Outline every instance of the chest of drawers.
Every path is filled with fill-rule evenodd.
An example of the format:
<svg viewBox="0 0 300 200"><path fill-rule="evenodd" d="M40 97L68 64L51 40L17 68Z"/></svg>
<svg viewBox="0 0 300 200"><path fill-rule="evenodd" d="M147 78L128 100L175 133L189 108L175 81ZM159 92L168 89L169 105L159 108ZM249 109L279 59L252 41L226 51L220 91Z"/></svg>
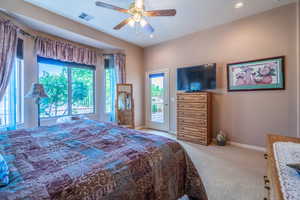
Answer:
<svg viewBox="0 0 300 200"><path fill-rule="evenodd" d="M212 125L211 120L211 93L207 92L201 92L197 93L178 93L177 96L177 137L179 140L183 140L205 145L209 145L212 139L211 126Z"/></svg>

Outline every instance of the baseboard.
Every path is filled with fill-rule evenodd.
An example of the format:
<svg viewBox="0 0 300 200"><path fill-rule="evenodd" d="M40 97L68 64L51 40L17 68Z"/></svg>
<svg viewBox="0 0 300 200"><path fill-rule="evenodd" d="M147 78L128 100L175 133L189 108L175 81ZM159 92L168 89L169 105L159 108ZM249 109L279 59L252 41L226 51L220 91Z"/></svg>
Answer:
<svg viewBox="0 0 300 200"><path fill-rule="evenodd" d="M262 152L266 152L266 148L253 145L244 144L231 141L228 141L228 143L234 146L245 148L254 150Z"/></svg>
<svg viewBox="0 0 300 200"><path fill-rule="evenodd" d="M231 145L243 148L254 150L262 152L266 152L266 148L253 145L244 144L236 142L230 141L226 142ZM146 127L144 126L139 126L135 128L138 130L143 129ZM172 134L176 135L176 131L169 130L168 132L171 134ZM214 137L213 142L216 143L216 139Z"/></svg>
<svg viewBox="0 0 300 200"><path fill-rule="evenodd" d="M147 126L143 125L141 126L136 126L135 129L138 130L144 129L148 129ZM162 132L166 132L171 134L176 135L176 131L168 130L170 131L164 131ZM155 129L154 128L154 130L155 130Z"/></svg>
<svg viewBox="0 0 300 200"><path fill-rule="evenodd" d="M227 141L227 144L231 144L230 145L239 147L249 149L258 151L262 152L266 152L266 148L253 145L244 144L236 142L231 141ZM213 141L216 145L216 140L214 137Z"/></svg>
<svg viewBox="0 0 300 200"><path fill-rule="evenodd" d="M145 129L145 126L143 125L139 126L134 127L136 128L134 129L139 130Z"/></svg>

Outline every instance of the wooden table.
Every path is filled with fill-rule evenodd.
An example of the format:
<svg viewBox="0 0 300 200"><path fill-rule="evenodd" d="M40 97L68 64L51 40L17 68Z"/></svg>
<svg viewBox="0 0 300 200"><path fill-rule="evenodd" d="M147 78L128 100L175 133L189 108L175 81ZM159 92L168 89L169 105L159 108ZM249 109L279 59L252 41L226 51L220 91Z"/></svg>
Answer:
<svg viewBox="0 0 300 200"><path fill-rule="evenodd" d="M264 157L268 160L267 165L267 170L268 174L265 178L265 188L269 190L269 199L272 200L284 200L283 194L282 194L278 172L274 155L273 147L273 143L278 142L291 142L300 143L300 138L295 138L277 135L268 135L267 138L267 152Z"/></svg>

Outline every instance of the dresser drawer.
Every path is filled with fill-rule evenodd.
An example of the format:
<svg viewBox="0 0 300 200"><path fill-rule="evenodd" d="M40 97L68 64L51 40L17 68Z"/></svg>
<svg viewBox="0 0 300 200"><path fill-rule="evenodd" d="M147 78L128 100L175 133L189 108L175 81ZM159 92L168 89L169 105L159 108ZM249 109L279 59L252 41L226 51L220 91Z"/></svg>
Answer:
<svg viewBox="0 0 300 200"><path fill-rule="evenodd" d="M207 119L207 113L200 112L196 111L198 112L193 111L195 112L184 110L178 110L177 113L177 117L179 118L194 119Z"/></svg>
<svg viewBox="0 0 300 200"><path fill-rule="evenodd" d="M188 102L193 102L206 103L208 100L207 95L200 95L188 94L180 95L181 94L177 95L177 101Z"/></svg>
<svg viewBox="0 0 300 200"><path fill-rule="evenodd" d="M205 111L197 111L187 110L183 110L179 109L178 111L177 109L177 117L181 119L182 118L188 120L207 119L208 115L209 114Z"/></svg>
<svg viewBox="0 0 300 200"><path fill-rule="evenodd" d="M191 119L192 120L188 119L178 118L177 123L179 127L194 127L198 128L200 127L204 127L206 128L208 124L207 120L205 119L195 119L197 120Z"/></svg>
<svg viewBox="0 0 300 200"><path fill-rule="evenodd" d="M188 135L184 132L180 131L179 133L178 131L177 137L178 139L187 141L192 142L193 142L200 144L207 145L209 144L209 140L208 142L207 137L197 136L199 135L191 134Z"/></svg>
<svg viewBox="0 0 300 200"><path fill-rule="evenodd" d="M209 130L205 127L192 127L183 125L179 125L177 129L179 132L182 131L186 133L187 134L189 134L199 136L203 134L206 135L208 131Z"/></svg>
<svg viewBox="0 0 300 200"><path fill-rule="evenodd" d="M207 111L207 103L186 103L178 102L177 105L177 109L180 110L190 110L194 112L201 111Z"/></svg>

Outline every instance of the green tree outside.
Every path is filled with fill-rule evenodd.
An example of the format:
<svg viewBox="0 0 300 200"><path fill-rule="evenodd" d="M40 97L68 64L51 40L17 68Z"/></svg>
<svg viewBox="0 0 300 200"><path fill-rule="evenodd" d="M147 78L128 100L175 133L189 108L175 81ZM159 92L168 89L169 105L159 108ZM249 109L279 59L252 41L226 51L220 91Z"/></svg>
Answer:
<svg viewBox="0 0 300 200"><path fill-rule="evenodd" d="M42 71L42 74L39 79L39 82L44 85L44 87L49 98L45 98L41 100L40 108L41 110L41 117L51 117L63 115L68 115L68 67L63 67L60 73L50 73L46 71ZM93 91L93 71L85 69L77 68L71 68L72 86L72 114L77 114L83 109L88 108L92 109L94 104Z"/></svg>

